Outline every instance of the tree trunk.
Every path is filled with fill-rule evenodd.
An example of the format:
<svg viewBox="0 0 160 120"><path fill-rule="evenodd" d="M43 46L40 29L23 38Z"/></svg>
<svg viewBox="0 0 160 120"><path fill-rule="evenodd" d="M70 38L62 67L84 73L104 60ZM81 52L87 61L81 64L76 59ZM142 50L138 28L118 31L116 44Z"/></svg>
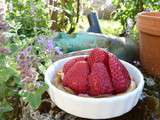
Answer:
<svg viewBox="0 0 160 120"><path fill-rule="evenodd" d="M76 23L78 23L80 14L80 0L77 0L77 18Z"/></svg>

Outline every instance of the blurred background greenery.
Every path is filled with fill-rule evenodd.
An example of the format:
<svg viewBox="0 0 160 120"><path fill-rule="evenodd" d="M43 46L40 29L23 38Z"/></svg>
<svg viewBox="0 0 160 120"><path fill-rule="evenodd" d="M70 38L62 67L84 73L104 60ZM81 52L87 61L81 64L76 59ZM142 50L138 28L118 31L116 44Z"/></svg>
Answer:
<svg viewBox="0 0 160 120"><path fill-rule="evenodd" d="M7 0L7 13L6 17L8 22L13 29L18 26L18 30L17 33L22 37L33 37L37 35L48 33L51 27L53 31L61 31L69 33L77 32L82 31L86 31L89 27L88 21L86 15L93 11L97 12L99 19L100 25L103 33L108 35L125 36L126 30L128 30L128 24L132 24L130 29L131 33L136 35L136 30L135 26L137 13L144 11L160 11L160 5L159 0L103 0L55 0L57 1L49 0L48 1L42 0Z"/></svg>

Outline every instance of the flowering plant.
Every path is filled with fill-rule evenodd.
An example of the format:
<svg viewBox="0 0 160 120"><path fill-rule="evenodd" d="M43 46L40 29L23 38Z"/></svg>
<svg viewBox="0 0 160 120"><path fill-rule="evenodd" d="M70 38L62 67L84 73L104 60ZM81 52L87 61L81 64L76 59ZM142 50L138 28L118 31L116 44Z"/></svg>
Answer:
<svg viewBox="0 0 160 120"><path fill-rule="evenodd" d="M31 106L32 110L38 109L38 108L42 102L42 96L47 89L48 87L44 82L44 74L45 70L48 66L48 65L52 63L54 58L55 58L55 55L62 54L62 53L59 48L55 47L54 40L53 42L54 37L47 37L43 36L35 37L25 37L23 41L22 39L22 35L24 34L19 34L18 32L21 28L21 24L16 24L12 25L12 24L7 25L4 21L0 19L0 37L1 35L0 44L0 96L0 118L3 119L10 119L17 118L17 116L21 117L20 116L23 106ZM10 28L7 32L5 31L8 27L7 26L11 27ZM49 36L50 32L48 29L48 34Z"/></svg>
<svg viewBox="0 0 160 120"><path fill-rule="evenodd" d="M56 55L61 55L63 54L59 48L55 46L54 41L53 42L54 37L49 37L41 36L33 38L27 39L27 41L21 41L16 33L6 33L8 40L5 38L2 40L1 38L0 45L1 43L0 50L0 68L1 66L0 73L0 109L2 112L0 113L0 117L2 118L11 119L7 117L9 117L14 118L14 115L22 108L14 107L17 106L21 106L21 107L26 105L31 107L34 110L38 109L42 102L42 95L44 94L48 87L44 82L44 73L49 64L53 62ZM13 115L13 116L10 116L6 115L8 112Z"/></svg>

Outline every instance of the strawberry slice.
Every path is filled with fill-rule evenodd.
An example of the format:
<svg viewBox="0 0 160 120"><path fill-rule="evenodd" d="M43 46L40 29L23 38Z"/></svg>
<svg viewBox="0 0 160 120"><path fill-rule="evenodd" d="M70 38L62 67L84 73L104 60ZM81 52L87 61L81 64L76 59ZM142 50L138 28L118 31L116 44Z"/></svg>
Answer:
<svg viewBox="0 0 160 120"><path fill-rule="evenodd" d="M125 92L128 88L131 82L131 79L127 70L124 66L114 54L110 53L109 54L109 66L112 79L112 83L114 88L114 92L117 93Z"/></svg>
<svg viewBox="0 0 160 120"><path fill-rule="evenodd" d="M87 77L88 79L89 70L88 63L85 61L78 61L66 72L68 73L64 74L63 84L64 86L69 88L73 90L76 94L85 93L87 93L88 89L88 82Z"/></svg>
<svg viewBox="0 0 160 120"><path fill-rule="evenodd" d="M76 62L81 61L83 61L87 58L85 57L79 57L75 58L65 63L63 69L64 74L67 73L67 72Z"/></svg>
<svg viewBox="0 0 160 120"><path fill-rule="evenodd" d="M105 94L112 94L113 89L110 76L109 75L104 64L102 63L95 63L92 65L91 72L88 78L89 86L89 95L93 96L97 96Z"/></svg>

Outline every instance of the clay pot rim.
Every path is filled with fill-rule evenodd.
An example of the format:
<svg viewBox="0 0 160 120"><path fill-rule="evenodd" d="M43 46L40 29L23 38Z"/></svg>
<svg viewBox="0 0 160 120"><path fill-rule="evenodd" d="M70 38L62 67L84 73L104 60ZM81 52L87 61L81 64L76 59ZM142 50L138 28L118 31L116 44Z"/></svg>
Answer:
<svg viewBox="0 0 160 120"><path fill-rule="evenodd" d="M156 19L160 19L160 12L140 12L142 13L138 13L139 18L140 17L151 18L154 19L152 18ZM151 14L155 14L155 15L159 14L159 16L155 16Z"/></svg>

